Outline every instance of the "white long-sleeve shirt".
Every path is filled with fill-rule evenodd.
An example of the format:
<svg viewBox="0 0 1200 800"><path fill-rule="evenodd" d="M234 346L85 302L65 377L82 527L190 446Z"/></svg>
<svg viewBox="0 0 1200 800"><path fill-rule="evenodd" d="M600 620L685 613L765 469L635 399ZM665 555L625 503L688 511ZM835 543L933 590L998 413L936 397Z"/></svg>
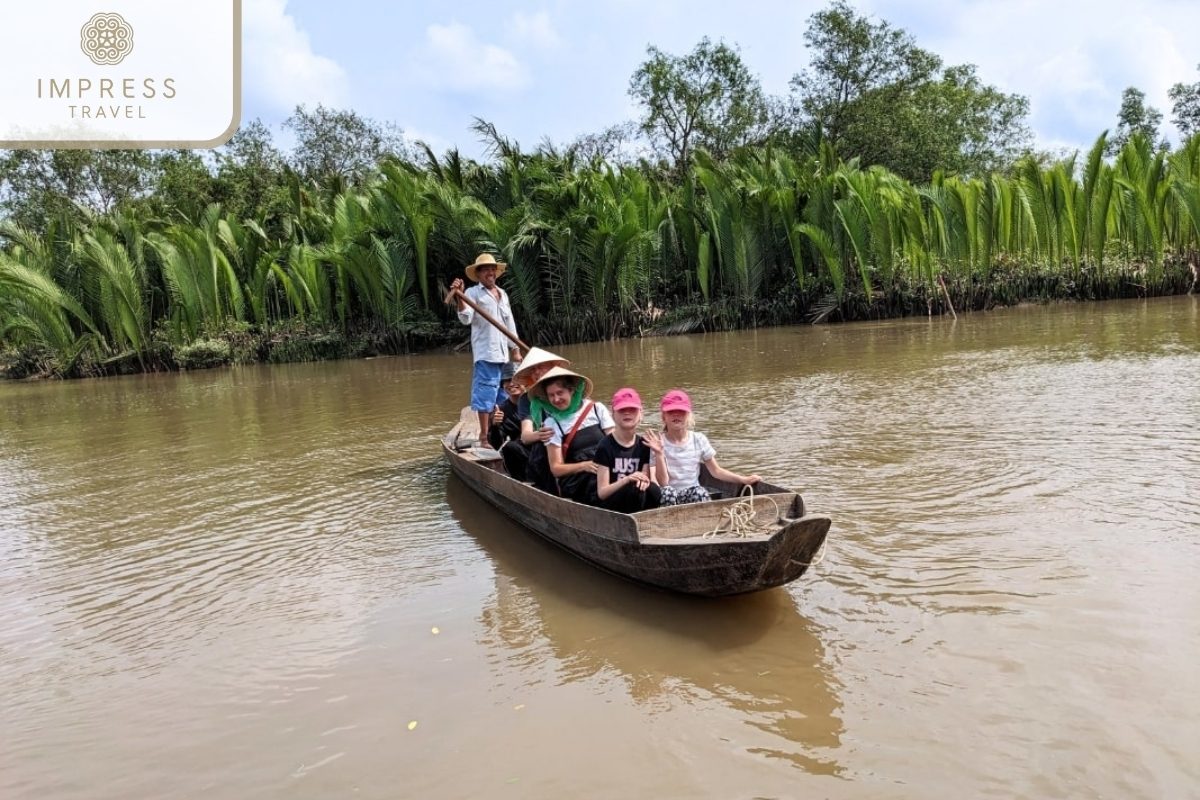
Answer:
<svg viewBox="0 0 1200 800"><path fill-rule="evenodd" d="M488 321L475 313L473 309L467 304L462 311L458 311L458 319L463 325L472 325L471 338L473 360L500 363L510 360L510 353L515 347L507 337ZM497 287L500 297L499 301L480 283L467 289L464 294L503 325L515 337L520 338L515 322L507 293Z"/></svg>

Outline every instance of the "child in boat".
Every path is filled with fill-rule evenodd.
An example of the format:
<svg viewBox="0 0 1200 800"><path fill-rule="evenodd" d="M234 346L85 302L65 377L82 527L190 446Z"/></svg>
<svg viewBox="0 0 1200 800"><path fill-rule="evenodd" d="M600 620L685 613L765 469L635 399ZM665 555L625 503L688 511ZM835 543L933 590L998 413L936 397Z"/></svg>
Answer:
<svg viewBox="0 0 1200 800"><path fill-rule="evenodd" d="M552 367L529 391L531 398L531 413L534 419L542 416L545 428L551 431L545 444L550 473L556 479L559 495L585 503L596 504L596 472L598 468L592 459L597 447L615 425L605 405L590 399L593 387L591 379L561 367Z"/></svg>
<svg viewBox="0 0 1200 800"><path fill-rule="evenodd" d="M657 432L648 432L644 437L637 434L637 428L643 420L643 409L640 397L634 389L626 387L617 391L612 402L612 412L615 422L615 429L601 441L592 459L599 467L596 474L598 506L626 514L660 507L661 502L660 484L668 483L661 437ZM658 474L651 479L651 453L656 453Z"/></svg>
<svg viewBox="0 0 1200 800"><path fill-rule="evenodd" d="M544 444L549 439L550 431L541 427L543 420L539 417L535 424L532 418L531 398L527 390L554 366L569 367L571 362L551 352L535 347L529 350L514 372L513 382L523 388L517 406L518 434L500 448L506 470L510 476L519 481L530 481L540 486L553 486L553 478L550 474Z"/></svg>
<svg viewBox="0 0 1200 800"><path fill-rule="evenodd" d="M711 500L710 494L700 483L700 466L702 462L714 478L744 485L754 485L762 479L756 475L743 476L723 468L716 461L714 448L704 434L695 432L690 399L682 390L671 390L662 399L660 406L663 423L662 455L670 480L662 489L661 505L666 506Z"/></svg>
<svg viewBox="0 0 1200 800"><path fill-rule="evenodd" d="M506 396L493 413L488 435L492 449L501 450L508 440L519 439L521 428L518 406L518 402L523 394L523 386L515 381L513 377L517 366L515 362L508 362L502 369L500 385Z"/></svg>

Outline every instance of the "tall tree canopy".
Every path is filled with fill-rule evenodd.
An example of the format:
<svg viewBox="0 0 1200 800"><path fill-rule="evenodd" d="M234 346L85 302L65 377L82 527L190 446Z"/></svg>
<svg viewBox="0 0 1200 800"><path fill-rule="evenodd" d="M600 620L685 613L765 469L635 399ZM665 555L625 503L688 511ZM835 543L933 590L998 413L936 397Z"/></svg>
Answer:
<svg viewBox="0 0 1200 800"><path fill-rule="evenodd" d="M940 57L919 47L911 35L883 21L875 22L859 14L844 0L836 0L828 8L811 16L804 38L813 55L809 67L792 77L790 115L784 122L793 135L818 127L844 158L857 157L865 164L881 164L911 180L927 181L935 170L981 175L1011 165L1030 145L1033 137L1026 124L1030 104L1025 97L1005 93L979 80L974 65L943 67Z"/></svg>
<svg viewBox="0 0 1200 800"><path fill-rule="evenodd" d="M353 111L328 109L321 105L310 111L300 104L282 126L294 133L297 141L290 160L295 171L308 179L323 179L334 175L343 177L353 183L361 183L365 178L373 176L377 163L386 156L406 157L408 153L402 130L391 123L379 123L359 115Z"/></svg>
<svg viewBox="0 0 1200 800"><path fill-rule="evenodd" d="M1163 116L1161 111L1145 103L1146 94L1135 87L1126 87L1122 94L1122 101L1118 116L1118 124L1113 134L1109 137L1105 150L1106 155L1112 156L1119 152L1134 135L1144 136L1156 149L1167 149L1168 143L1159 131Z"/></svg>
<svg viewBox="0 0 1200 800"><path fill-rule="evenodd" d="M689 54L682 56L668 54L651 45L647 49L648 60L640 66L631 79L629 93L642 107L641 130L650 140L659 155L681 169L696 147L704 148L719 159L725 158L733 149L762 135L767 116L767 103L758 80L744 64L737 49L721 43L713 43L705 36Z"/></svg>
<svg viewBox="0 0 1200 800"><path fill-rule="evenodd" d="M1173 114L1172 121L1185 138L1200 132L1200 82L1192 84L1185 84L1181 82L1171 87L1168 93L1173 104L1172 109Z"/></svg>
<svg viewBox="0 0 1200 800"><path fill-rule="evenodd" d="M108 213L123 202L145 196L154 186L157 163L154 151L141 150L88 150L62 149L40 150L20 149L0 152L0 214L36 230L43 230L51 219L78 216L81 212Z"/></svg>

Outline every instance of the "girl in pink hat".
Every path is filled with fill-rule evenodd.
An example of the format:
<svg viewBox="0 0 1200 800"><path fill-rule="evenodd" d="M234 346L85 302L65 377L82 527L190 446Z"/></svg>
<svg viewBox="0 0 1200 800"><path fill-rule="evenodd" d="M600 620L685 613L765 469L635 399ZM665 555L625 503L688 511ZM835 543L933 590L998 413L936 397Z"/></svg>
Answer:
<svg viewBox="0 0 1200 800"><path fill-rule="evenodd" d="M743 476L721 467L716 461L714 449L706 436L693 430L692 406L688 395L681 390L671 390L662 399L660 407L664 428L662 455L670 480L662 489L662 505L666 506L711 500L710 494L700 483L700 467L702 463L714 478L744 485L754 485L762 479L756 475Z"/></svg>
<svg viewBox="0 0 1200 800"><path fill-rule="evenodd" d="M601 442L592 458L597 466L597 488L598 506L626 514L660 507L661 502L661 484L666 482L665 464L662 458L662 441L658 433L652 431L643 436L636 434L643 417L642 401L634 389L627 387L618 390L613 397L611 411L616 426ZM651 477L651 454L658 454L659 474L657 480Z"/></svg>

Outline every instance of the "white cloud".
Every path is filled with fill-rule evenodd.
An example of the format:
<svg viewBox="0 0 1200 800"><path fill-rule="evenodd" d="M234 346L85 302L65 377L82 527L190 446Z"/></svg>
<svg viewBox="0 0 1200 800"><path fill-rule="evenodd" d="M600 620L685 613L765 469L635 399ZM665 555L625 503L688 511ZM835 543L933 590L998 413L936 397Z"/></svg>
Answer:
<svg viewBox="0 0 1200 800"><path fill-rule="evenodd" d="M349 96L347 76L337 61L313 52L308 35L298 27L295 20L286 10L287 0L245 0L243 7L243 79L245 92L280 110L289 110L298 104L343 106Z"/></svg>
<svg viewBox="0 0 1200 800"><path fill-rule="evenodd" d="M425 58L423 66L428 82L436 87L468 92L488 90L520 88L528 82L526 73L513 54L499 46L480 42L472 29L458 22L453 22L447 25L432 24L426 29Z"/></svg>
<svg viewBox="0 0 1200 800"><path fill-rule="evenodd" d="M527 15L521 12L515 13L508 25L514 37L535 47L549 50L558 48L560 44L560 39L552 24L548 12L542 11L532 15Z"/></svg>
<svg viewBox="0 0 1200 800"><path fill-rule="evenodd" d="M433 132L405 125L403 134L404 138L415 154L417 142L424 142L435 154L439 154L454 147L454 142Z"/></svg>

